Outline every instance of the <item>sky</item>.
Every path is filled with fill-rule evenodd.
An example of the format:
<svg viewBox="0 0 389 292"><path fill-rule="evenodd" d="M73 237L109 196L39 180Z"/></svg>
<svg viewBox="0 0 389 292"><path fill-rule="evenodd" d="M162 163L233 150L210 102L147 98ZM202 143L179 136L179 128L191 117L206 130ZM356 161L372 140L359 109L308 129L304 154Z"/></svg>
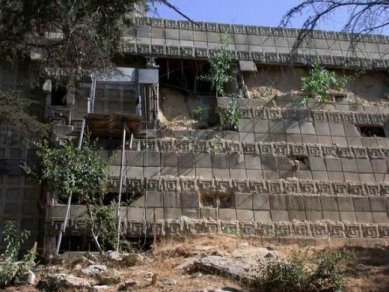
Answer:
<svg viewBox="0 0 389 292"><path fill-rule="evenodd" d="M170 0L170 2L188 16L197 21L237 24L265 26L278 26L282 18L288 10L301 2L301 0ZM337 31L341 30L343 21L347 16L347 10L342 10L335 14L319 26L319 29ZM149 17L158 17L177 20L183 19L183 17L164 5L156 5L154 10L153 7L149 12ZM292 26L296 28L302 25L305 14L294 19ZM389 35L389 28L382 32L382 34Z"/></svg>

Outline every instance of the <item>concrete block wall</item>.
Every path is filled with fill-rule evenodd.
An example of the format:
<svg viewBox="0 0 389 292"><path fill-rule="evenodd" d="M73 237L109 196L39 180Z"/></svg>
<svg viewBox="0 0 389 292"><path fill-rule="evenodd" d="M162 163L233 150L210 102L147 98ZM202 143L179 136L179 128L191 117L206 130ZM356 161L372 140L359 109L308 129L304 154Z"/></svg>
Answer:
<svg viewBox="0 0 389 292"><path fill-rule="evenodd" d="M38 204L40 197L40 192L39 187L35 186L24 174L20 166L22 162L33 163L34 156L33 151L26 149L26 146L17 139L17 134L3 129L0 132L0 233L2 229L5 221L14 221L20 230L30 230L31 236L25 245L30 245L37 240L39 229L39 213Z"/></svg>

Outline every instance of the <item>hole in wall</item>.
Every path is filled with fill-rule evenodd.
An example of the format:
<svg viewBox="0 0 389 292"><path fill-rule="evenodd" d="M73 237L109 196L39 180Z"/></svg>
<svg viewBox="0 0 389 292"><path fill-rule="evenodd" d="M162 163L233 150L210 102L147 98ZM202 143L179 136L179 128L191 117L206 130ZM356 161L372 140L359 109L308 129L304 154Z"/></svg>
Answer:
<svg viewBox="0 0 389 292"><path fill-rule="evenodd" d="M201 207L206 208L234 208L234 198L233 193L227 192L214 192L210 193L201 193L200 195L200 199Z"/></svg>
<svg viewBox="0 0 389 292"><path fill-rule="evenodd" d="M386 137L384 127L380 126L357 126L358 129L361 134L362 137Z"/></svg>
<svg viewBox="0 0 389 292"><path fill-rule="evenodd" d="M55 84L54 82L54 85L52 89L51 98L51 105L56 106L64 106L66 105L66 101L67 89L65 86L59 84Z"/></svg>

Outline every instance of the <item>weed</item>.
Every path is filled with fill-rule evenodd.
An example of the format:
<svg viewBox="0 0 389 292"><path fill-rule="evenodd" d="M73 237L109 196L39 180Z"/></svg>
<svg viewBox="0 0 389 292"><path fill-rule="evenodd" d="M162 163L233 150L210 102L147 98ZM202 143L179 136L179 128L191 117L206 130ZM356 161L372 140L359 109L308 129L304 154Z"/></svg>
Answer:
<svg viewBox="0 0 389 292"><path fill-rule="evenodd" d="M239 128L239 124L241 116L239 102L238 104L238 99L236 96L232 96L228 106L227 108L222 109L221 116L221 122L225 130L232 130L237 131Z"/></svg>
<svg viewBox="0 0 389 292"><path fill-rule="evenodd" d="M348 78L344 76L339 76L334 72L332 72L315 64L309 72L309 77L302 77L302 91L309 95L303 97L302 102L305 106L308 102L309 97L317 97L321 103L329 100L328 90L333 89L342 91L346 86L348 82Z"/></svg>
<svg viewBox="0 0 389 292"><path fill-rule="evenodd" d="M215 135L210 142L211 152L214 153L219 153L223 152L224 146L223 140L219 135Z"/></svg>
<svg viewBox="0 0 389 292"><path fill-rule="evenodd" d="M196 108L192 110L192 117L195 119L199 121L204 121L205 119L206 112L205 108L201 106L197 106Z"/></svg>
<svg viewBox="0 0 389 292"><path fill-rule="evenodd" d="M221 47L221 48L216 50L214 55L209 62L210 66L210 70L209 74L199 77L203 80L209 81L213 89L215 89L217 96L223 96L225 92L224 89L226 83L230 81L231 77L229 73L233 63L233 54L227 50L227 43L225 42Z"/></svg>
<svg viewBox="0 0 389 292"><path fill-rule="evenodd" d="M27 240L30 235L29 231L23 231L20 233L17 231L15 223L11 221L7 221L5 224L3 234L3 241L5 246L5 250L1 257L4 259L4 263L0 267L0 287L4 287L10 284L18 277L25 273L34 266L34 263L37 255L36 252L36 246L29 251L22 259L23 260L18 261L19 252L23 243Z"/></svg>

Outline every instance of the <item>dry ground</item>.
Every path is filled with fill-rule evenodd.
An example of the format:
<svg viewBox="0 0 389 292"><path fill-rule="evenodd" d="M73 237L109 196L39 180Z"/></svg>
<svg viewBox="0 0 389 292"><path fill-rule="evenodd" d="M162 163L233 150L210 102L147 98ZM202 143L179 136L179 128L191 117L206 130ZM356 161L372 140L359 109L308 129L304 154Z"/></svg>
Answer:
<svg viewBox="0 0 389 292"><path fill-rule="evenodd" d="M143 262L131 267L115 267L122 275L125 280L132 279L138 282L138 286L130 291L203 291L207 289L228 287L233 291L249 291L238 282L215 275L208 275L200 273L188 274L174 268L185 262L188 258L196 256L205 256L213 254L229 255L234 251L239 250L244 253L245 246L253 246L264 247L278 252L280 256L286 258L297 253L307 258L317 256L324 250L345 248L339 244L325 242L317 243L312 241L298 242L288 242L276 240L244 239L227 235L209 235L205 236L168 238L160 241L155 249L146 253ZM345 291L389 291L389 247L365 248L345 247L354 252L355 256L346 263L346 286ZM32 288L22 287L12 287L6 291L39 291ZM173 280L173 285L159 283L164 279ZM156 285L151 285L152 275L156 275Z"/></svg>

